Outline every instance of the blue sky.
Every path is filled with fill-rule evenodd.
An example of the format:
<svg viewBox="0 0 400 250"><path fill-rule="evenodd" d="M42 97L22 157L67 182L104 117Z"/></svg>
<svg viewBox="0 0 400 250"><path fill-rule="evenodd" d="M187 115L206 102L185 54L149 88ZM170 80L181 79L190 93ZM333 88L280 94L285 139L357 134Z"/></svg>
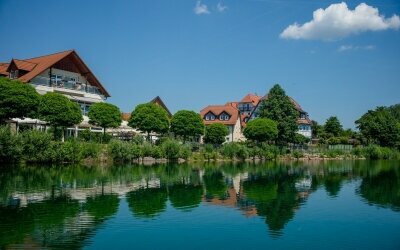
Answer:
<svg viewBox="0 0 400 250"><path fill-rule="evenodd" d="M337 115L345 127L354 127L354 121L368 110L380 105L391 105L400 102L400 32L398 20L400 1L368 1L354 14L354 10L362 1L346 1L347 6L340 5L335 1L228 0L222 1L170 0L104 1L36 1L0 0L0 29L2 33L0 41L0 63L15 58L21 59L71 49L76 50L112 95L109 101L119 106L122 111L129 112L137 105L160 95L172 111L187 109L198 111L207 105L239 100L248 92L263 95L276 83L281 84L289 95L296 99L312 118L322 123L331 115ZM322 20L313 20L313 12L320 8L325 9ZM375 7L379 13L371 12ZM311 21L307 27L301 25ZM350 19L344 18L350 12ZM290 30L285 30L296 23Z"/></svg>

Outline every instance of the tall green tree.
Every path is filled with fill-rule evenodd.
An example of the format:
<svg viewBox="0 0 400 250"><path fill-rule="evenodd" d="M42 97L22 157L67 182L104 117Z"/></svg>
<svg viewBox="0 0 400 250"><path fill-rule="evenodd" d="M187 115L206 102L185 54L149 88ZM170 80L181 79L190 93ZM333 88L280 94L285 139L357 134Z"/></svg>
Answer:
<svg viewBox="0 0 400 250"><path fill-rule="evenodd" d="M11 118L36 117L36 113L39 105L40 100L40 96L34 88L28 84L26 84L16 80L11 80L4 77L0 77L0 122Z"/></svg>
<svg viewBox="0 0 400 250"><path fill-rule="evenodd" d="M210 144L216 145L220 145L226 141L225 138L229 133L228 128L224 125L220 123L214 123L207 126L205 131L204 142Z"/></svg>
<svg viewBox="0 0 400 250"><path fill-rule="evenodd" d="M170 123L167 112L163 108L158 105L151 103L144 104L139 104L132 113L128 125L133 128L136 128L148 134L148 139L150 139L150 133L152 132L161 134L169 132Z"/></svg>
<svg viewBox="0 0 400 250"><path fill-rule="evenodd" d="M57 93L53 93L49 92L42 96L38 111L40 119L44 120L54 127L55 131L59 128L65 129L66 128L80 123L83 119L80 107L77 103L71 101L66 97L62 95Z"/></svg>
<svg viewBox="0 0 400 250"><path fill-rule="evenodd" d="M299 114L295 106L280 85L276 84L270 90L268 94L268 98L262 101L260 108L260 118L267 118L276 121L278 124L278 136L276 140L277 144L283 145L289 142L293 142L295 136L298 129L297 121Z"/></svg>
<svg viewBox="0 0 400 250"><path fill-rule="evenodd" d="M256 118L256 119L249 121L246 126L243 133L246 138L257 142L262 142L271 141L276 139L278 135L278 127L276 122L270 119L266 118Z"/></svg>
<svg viewBox="0 0 400 250"><path fill-rule="evenodd" d="M338 136L342 134L343 132L343 128L339 120L336 116L332 116L328 118L324 126L324 132L332 136Z"/></svg>
<svg viewBox="0 0 400 250"><path fill-rule="evenodd" d="M400 121L396 119L391 110L386 107L378 107L374 110L370 110L355 122L362 135L367 139L367 143L376 143L382 146L395 147L400 147Z"/></svg>
<svg viewBox="0 0 400 250"><path fill-rule="evenodd" d="M203 120L199 114L193 111L183 110L181 110L176 113L173 116L171 120L171 127L170 129L175 135L183 137L184 142L189 137L194 137L199 136L204 134L204 124Z"/></svg>
<svg viewBox="0 0 400 250"><path fill-rule="evenodd" d="M114 128L119 127L122 121L120 109L116 106L112 104L106 103L95 103L90 107L88 115L89 119L89 123L103 128L105 135L106 129L107 128Z"/></svg>

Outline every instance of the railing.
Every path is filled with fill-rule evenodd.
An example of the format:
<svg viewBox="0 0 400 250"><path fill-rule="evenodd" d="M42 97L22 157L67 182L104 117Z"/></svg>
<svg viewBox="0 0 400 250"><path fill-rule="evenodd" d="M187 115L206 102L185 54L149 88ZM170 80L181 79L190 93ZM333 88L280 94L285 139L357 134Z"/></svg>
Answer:
<svg viewBox="0 0 400 250"><path fill-rule="evenodd" d="M98 87L87 85L82 83L64 80L59 80L51 79L50 83L50 78L46 77L38 76L31 80L31 83L35 85L39 85L51 87L64 89L68 89L82 92L87 93L102 95Z"/></svg>

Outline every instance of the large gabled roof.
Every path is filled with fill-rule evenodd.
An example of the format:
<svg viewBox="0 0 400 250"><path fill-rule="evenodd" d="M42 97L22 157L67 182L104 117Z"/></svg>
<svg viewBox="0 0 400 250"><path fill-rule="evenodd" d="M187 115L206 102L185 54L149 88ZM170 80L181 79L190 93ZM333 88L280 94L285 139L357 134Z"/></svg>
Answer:
<svg viewBox="0 0 400 250"><path fill-rule="evenodd" d="M172 114L165 104L162 100L160 96L157 96L149 102L160 105L168 114L168 115L171 119L172 115Z"/></svg>
<svg viewBox="0 0 400 250"><path fill-rule="evenodd" d="M9 63L0 63L0 75L7 76L9 75L9 72L8 74L7 69L9 65Z"/></svg>
<svg viewBox="0 0 400 250"><path fill-rule="evenodd" d="M77 67L81 72L80 73L86 76L89 82L100 89L104 96L109 97L109 94L100 82L91 71L79 56L75 50L69 50L60 52L48 55L37 57L21 60L17 59L13 59L7 66L7 71L9 71L9 67L13 64L19 69L26 71L28 72L17 79L23 82L28 82L43 72L56 64L62 60L68 57L72 59ZM2 67L0 64L0 74Z"/></svg>
<svg viewBox="0 0 400 250"><path fill-rule="evenodd" d="M228 103L224 105L210 105L206 107L200 111L200 114L203 119L205 125L208 125L214 123L221 123L227 125L235 125L239 117L239 111L232 103ZM224 112L230 115L230 119L226 121L217 119L213 120L205 120L205 115L209 113L209 112L213 113L217 117Z"/></svg>
<svg viewBox="0 0 400 250"><path fill-rule="evenodd" d="M253 94L248 94L239 102L244 103L252 103L255 107L258 104L261 98L260 96Z"/></svg>

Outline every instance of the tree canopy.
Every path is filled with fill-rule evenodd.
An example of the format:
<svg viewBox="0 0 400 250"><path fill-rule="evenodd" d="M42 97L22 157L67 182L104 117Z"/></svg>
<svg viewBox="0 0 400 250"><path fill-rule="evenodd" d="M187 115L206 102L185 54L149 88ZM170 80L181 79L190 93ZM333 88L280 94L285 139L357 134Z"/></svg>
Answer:
<svg viewBox="0 0 400 250"><path fill-rule="evenodd" d="M243 132L245 137L248 139L259 142L264 142L274 140L277 138L278 134L278 130L277 123L274 121L270 119L266 118L257 118L253 120L252 120L247 123L246 127Z"/></svg>
<svg viewBox="0 0 400 250"><path fill-rule="evenodd" d="M169 129L170 123L167 112L163 108L156 104L150 103L144 104L139 104L132 113L128 125L131 127L136 128L140 130L149 134L152 132L159 133L166 133Z"/></svg>
<svg viewBox="0 0 400 250"><path fill-rule="evenodd" d="M267 118L276 121L278 124L278 135L276 140L278 144L285 144L293 141L296 133L298 129L297 120L299 113L295 106L280 85L276 84L270 90L268 94L268 98L262 101L260 108L260 118Z"/></svg>
<svg viewBox="0 0 400 250"><path fill-rule="evenodd" d="M215 145L219 145L225 142L226 141L225 137L229 134L228 128L224 125L220 123L214 123L207 126L205 131L204 142L207 143Z"/></svg>
<svg viewBox="0 0 400 250"><path fill-rule="evenodd" d="M102 127L104 130L104 134L106 128L114 128L120 126L120 125L122 121L120 109L116 106L112 104L106 103L95 103L90 107L88 115L89 117L89 123L95 125Z"/></svg>
<svg viewBox="0 0 400 250"><path fill-rule="evenodd" d="M203 135L204 133L204 125L203 120L199 114L193 111L183 110L181 110L174 114L171 120L171 132L178 136L183 136L184 140L188 137L192 136L196 136Z"/></svg>
<svg viewBox="0 0 400 250"><path fill-rule="evenodd" d="M381 146L396 147L400 147L400 122L389 108L385 107L378 107L374 110L370 110L355 122L362 135L367 139L368 143L376 143Z"/></svg>
<svg viewBox="0 0 400 250"><path fill-rule="evenodd" d="M41 119L47 122L52 126L57 127L63 127L63 128L75 125L80 123L83 119L80 107L77 103L71 101L66 97L60 94L49 92L42 96L38 111L40 119Z"/></svg>
<svg viewBox="0 0 400 250"><path fill-rule="evenodd" d="M40 96L33 87L29 85L16 80L11 80L4 77L0 77L0 121L11 118L36 117L36 113L39 105L40 100Z"/></svg>
<svg viewBox="0 0 400 250"><path fill-rule="evenodd" d="M326 133L333 136L338 136L342 134L343 130L343 128L339 120L336 116L332 116L328 118L324 126L324 129L325 133Z"/></svg>

